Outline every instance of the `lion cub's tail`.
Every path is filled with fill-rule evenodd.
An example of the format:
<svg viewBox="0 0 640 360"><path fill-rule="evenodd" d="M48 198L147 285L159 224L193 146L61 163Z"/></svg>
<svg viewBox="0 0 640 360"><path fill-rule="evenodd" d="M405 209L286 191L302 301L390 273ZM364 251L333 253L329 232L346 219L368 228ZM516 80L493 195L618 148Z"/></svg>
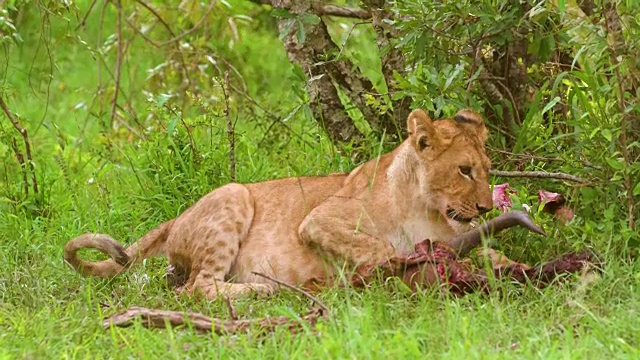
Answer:
<svg viewBox="0 0 640 360"><path fill-rule="evenodd" d="M66 244L64 250L64 258L75 270L84 275L88 275L105 278L113 277L125 271L130 267L146 258L162 255L164 255L164 246L170 230L173 224L173 220L161 224L159 227L146 234L135 243L126 249L119 243L109 236L102 234L83 234L73 239ZM90 248L96 249L110 256L111 259L101 261L91 262L80 259L77 254L79 249Z"/></svg>

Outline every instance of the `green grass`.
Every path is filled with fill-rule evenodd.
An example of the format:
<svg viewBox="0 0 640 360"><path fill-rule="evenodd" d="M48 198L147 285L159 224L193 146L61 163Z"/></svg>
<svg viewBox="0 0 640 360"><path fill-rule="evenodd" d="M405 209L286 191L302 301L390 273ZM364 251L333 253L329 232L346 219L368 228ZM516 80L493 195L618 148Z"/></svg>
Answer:
<svg viewBox="0 0 640 360"><path fill-rule="evenodd" d="M497 244L517 260L536 262L551 258L572 248L591 247L602 255L606 263L601 278L583 287L577 280L540 290L503 284L491 295L473 294L457 300L430 290L411 295L392 282L364 290L330 289L317 295L331 310L331 316L313 328L294 335L283 329L264 336L249 334L223 337L197 333L190 329L147 330L138 323L129 328L102 329L102 318L131 306L194 311L228 319L226 304L176 296L165 284L163 277L166 259L151 259L124 275L111 280L83 278L62 262L62 247L71 238L87 231L107 233L128 244L165 220L174 217L208 191L229 181L225 124L220 116L205 124L195 115L190 119L199 153L193 155L184 126L178 124L173 135L163 130L172 119L139 94L145 67L155 66L161 54L142 51L127 73L132 74L126 85L141 116L155 114L145 140L129 139L126 131L104 134L99 124L109 113L92 116L74 106L81 102L89 103L97 80L94 60L76 41L67 37L54 37L61 40L53 48L56 64L48 104L45 96L47 81L29 69L33 58L36 71L49 72L42 50L36 58L28 44L10 54L8 71L2 75L9 90L6 100L32 133L41 199L23 199L20 171L6 139L14 131L1 116L0 172L0 359L116 358L356 358L360 359L423 358L477 359L512 358L570 359L639 358L640 352L640 265L619 255L624 248L608 214L601 219L579 219L565 228L555 226L549 217L537 216L551 236L547 239L527 238L523 231L512 231ZM236 98L238 181L249 182L281 177L347 171L355 166L348 157L335 152L314 124L298 114L288 123L305 141L278 127L260 143L270 120L263 114L251 112ZM244 73L250 93L282 116L296 106L296 82L283 52L270 52L269 61L261 61L265 50L280 46L276 39L262 34L236 44L236 49L247 62ZM285 289L268 300L249 298L234 302L238 316L245 318L286 315L294 318L311 307L310 301ZM94 42L96 22L92 20L84 36ZM512 187L537 188L535 183L511 180ZM35 26L32 35L22 34L33 46L39 33ZM68 28L57 26L55 34L69 32ZM246 37L255 29L241 29ZM371 144L370 153L378 152L376 144ZM370 61L363 55L362 67Z"/></svg>

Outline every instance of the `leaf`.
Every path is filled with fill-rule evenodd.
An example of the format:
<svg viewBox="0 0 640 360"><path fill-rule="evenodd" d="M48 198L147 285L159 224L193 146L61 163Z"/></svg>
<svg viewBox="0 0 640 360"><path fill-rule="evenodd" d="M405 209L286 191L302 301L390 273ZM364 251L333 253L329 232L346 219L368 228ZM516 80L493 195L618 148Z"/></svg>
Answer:
<svg viewBox="0 0 640 360"><path fill-rule="evenodd" d="M310 78L309 77L308 83L310 83L314 81L318 80L325 76L327 74L321 73L323 74L319 74L314 76Z"/></svg>
<svg viewBox="0 0 640 360"><path fill-rule="evenodd" d="M587 46L585 45L578 50L578 51L574 57L571 66L571 70L574 70L575 65L583 51L587 50Z"/></svg>
<svg viewBox="0 0 640 360"><path fill-rule="evenodd" d="M540 46L541 40L539 37L534 37L534 39L529 43L528 48L527 50L528 54L538 54L540 50Z"/></svg>
<svg viewBox="0 0 640 360"><path fill-rule="evenodd" d="M561 99L557 96L553 99L543 108L542 113L543 114L545 113L555 106L560 100Z"/></svg>
<svg viewBox="0 0 640 360"><path fill-rule="evenodd" d="M172 97L172 95L166 94L161 94L157 96L155 101L157 106L160 107L164 106L168 100Z"/></svg>
<svg viewBox="0 0 640 360"><path fill-rule="evenodd" d="M602 128L601 133L603 136L607 141L611 141L612 139L612 132L608 129L603 129Z"/></svg>
<svg viewBox="0 0 640 360"><path fill-rule="evenodd" d="M558 10L562 13L564 13L566 8L566 1L564 0L558 0L557 4Z"/></svg>
<svg viewBox="0 0 640 360"><path fill-rule="evenodd" d="M610 167L615 170L621 170L624 168L624 164L621 160L614 158L606 158L606 160Z"/></svg>
<svg viewBox="0 0 640 360"><path fill-rule="evenodd" d="M292 27L294 23L294 20L290 19L288 20L287 20L281 31L279 35L279 40L283 41L285 37L286 37L290 34Z"/></svg>
<svg viewBox="0 0 640 360"><path fill-rule="evenodd" d="M553 52L555 50L556 46L554 35L549 35L541 40L539 52L539 57L544 60L548 60Z"/></svg>
<svg viewBox="0 0 640 360"><path fill-rule="evenodd" d="M306 14L301 17L301 21L306 24L316 25L320 23L321 19L320 17L314 14Z"/></svg>
<svg viewBox="0 0 640 360"><path fill-rule="evenodd" d="M289 10L278 8L276 8L271 11L271 15L274 17L287 19L291 19L295 17L296 16L288 11Z"/></svg>
<svg viewBox="0 0 640 360"><path fill-rule="evenodd" d="M423 56L425 52L427 40L427 36L423 33L415 40L414 49L415 54L418 56Z"/></svg>
<svg viewBox="0 0 640 360"><path fill-rule="evenodd" d="M639 196L640 194L640 182L638 182L634 188L633 191L633 195L635 196Z"/></svg>
<svg viewBox="0 0 640 360"><path fill-rule="evenodd" d="M177 123L180 118L178 115L175 115L170 121L167 127L167 134L171 136L173 133L176 127Z"/></svg>
<svg viewBox="0 0 640 360"><path fill-rule="evenodd" d="M461 63L456 66L456 67L452 73L447 79L445 83L444 87L442 91L444 92L458 76L462 71L464 67L465 66Z"/></svg>
<svg viewBox="0 0 640 360"><path fill-rule="evenodd" d="M303 44L305 42L306 36L304 28L304 25L300 20L296 21L298 25L298 30L297 28L296 34L297 40L299 44Z"/></svg>

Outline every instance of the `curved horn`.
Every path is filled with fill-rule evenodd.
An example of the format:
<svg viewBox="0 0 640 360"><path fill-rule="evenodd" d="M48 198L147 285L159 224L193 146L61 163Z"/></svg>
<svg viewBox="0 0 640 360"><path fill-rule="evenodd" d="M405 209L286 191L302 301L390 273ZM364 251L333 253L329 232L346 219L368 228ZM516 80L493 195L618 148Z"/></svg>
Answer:
<svg viewBox="0 0 640 360"><path fill-rule="evenodd" d="M494 235L508 228L519 225L526 228L531 231L541 235L546 236L543 230L536 225L526 212L522 211L510 211L486 222L486 223L469 231L458 235L449 240L448 243L458 255L459 257L463 257L480 244L483 236Z"/></svg>

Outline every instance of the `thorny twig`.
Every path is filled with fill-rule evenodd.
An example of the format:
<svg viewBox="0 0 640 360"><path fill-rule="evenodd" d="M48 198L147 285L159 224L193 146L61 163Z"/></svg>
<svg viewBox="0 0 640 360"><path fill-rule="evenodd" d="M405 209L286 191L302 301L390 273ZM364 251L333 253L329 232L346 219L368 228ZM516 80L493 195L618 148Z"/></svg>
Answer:
<svg viewBox="0 0 640 360"><path fill-rule="evenodd" d="M559 172L528 171L503 171L490 169L489 173L494 176L509 177L515 177L538 178L555 179L571 181L584 184L589 182L588 180L568 174Z"/></svg>
<svg viewBox="0 0 640 360"><path fill-rule="evenodd" d="M0 98L0 106L9 120L17 131L21 134L25 146L26 160L25 164L24 158L20 152L14 139L13 145L14 151L19 162L23 169L23 173L25 182L25 196L28 196L28 185L26 180L27 167L26 163L28 163L28 169L31 174L33 190L34 194L38 194L38 185L31 150L31 145L28 132L11 113L11 112L1 95Z"/></svg>
<svg viewBox="0 0 640 360"><path fill-rule="evenodd" d="M233 124L231 120L230 110L229 89L230 87L229 72L225 70L223 90L225 109L224 109L227 126L227 135L229 146L229 166L230 176L231 182L235 182L236 178L235 148L235 142L234 129Z"/></svg>
<svg viewBox="0 0 640 360"><path fill-rule="evenodd" d="M315 297L308 292L299 288L295 286L279 280L267 275L257 272L251 272L254 274L274 282L280 285L290 289L299 293L303 295L314 302L318 306L327 314L329 313L329 308L325 305Z"/></svg>

